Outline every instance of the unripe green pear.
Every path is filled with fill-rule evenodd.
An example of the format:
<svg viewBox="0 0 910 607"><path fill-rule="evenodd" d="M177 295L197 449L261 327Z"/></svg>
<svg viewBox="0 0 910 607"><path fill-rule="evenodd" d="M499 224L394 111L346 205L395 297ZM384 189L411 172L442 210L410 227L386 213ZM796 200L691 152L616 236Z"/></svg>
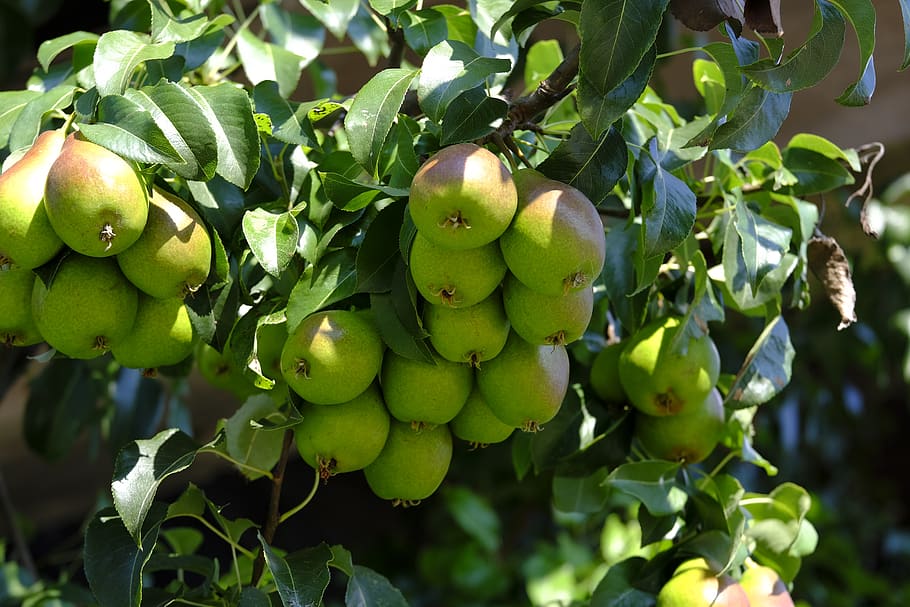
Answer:
<svg viewBox="0 0 910 607"><path fill-rule="evenodd" d="M750 607L749 600L741 586L728 575L717 576L714 572L709 569L698 566L681 568L660 590L657 597L656 607Z"/></svg>
<svg viewBox="0 0 910 607"><path fill-rule="evenodd" d="M409 209L412 218L419 231L434 244L451 249L471 249L493 242L506 230L515 212L517 204L517 193L509 171L496 155L486 149L471 143L462 143L443 148L424 163L415 175L410 188Z"/></svg>
<svg viewBox="0 0 910 607"><path fill-rule="evenodd" d="M486 362L475 372L480 391L492 411L503 423L527 431L535 431L554 417L560 408L568 387L569 379L569 358L564 346L541 346L529 344L512 331L505 346L498 356Z"/></svg>
<svg viewBox="0 0 910 607"><path fill-rule="evenodd" d="M443 305L427 305L424 309L424 322L431 344L442 357L449 361L466 363L478 368L482 362L497 356L504 346L509 334L510 324L503 307L501 295L497 290L491 295L479 303L472 306L455 308Z"/></svg>
<svg viewBox="0 0 910 607"><path fill-rule="evenodd" d="M40 343L43 339L34 321L31 311L31 298L36 275L30 270L15 266L7 269L0 269L0 344L8 346L26 346Z"/></svg>
<svg viewBox="0 0 910 607"><path fill-rule="evenodd" d="M495 242L475 248L460 250L449 250L434 244L417 232L410 251L409 268L416 287L421 295L432 304L456 307L468 307L479 303L491 295L501 282L506 272L506 266L499 248Z"/></svg>
<svg viewBox="0 0 910 607"><path fill-rule="evenodd" d="M702 403L687 407L684 412L672 415L652 416L639 412L636 417L635 435L648 454L656 458L693 464L704 460L711 454L722 437L725 426L725 415L722 397L717 389L713 389Z"/></svg>
<svg viewBox="0 0 910 607"><path fill-rule="evenodd" d="M620 381L619 372L619 359L626 342L615 342L606 346L594 356L590 370L590 385L595 394L609 404L619 404L626 403L628 399Z"/></svg>
<svg viewBox="0 0 910 607"><path fill-rule="evenodd" d="M794 603L786 585L776 571L770 567L754 564L747 567L739 582L749 599L751 607L794 607Z"/></svg>
<svg viewBox="0 0 910 607"><path fill-rule="evenodd" d="M411 505L430 496L438 489L446 475L451 461L453 448L451 433L447 425L439 425L416 430L409 424L392 419L388 437L380 455L363 470L370 489L381 499L391 500L396 504Z"/></svg>
<svg viewBox="0 0 910 607"><path fill-rule="evenodd" d="M376 328L367 317L359 313L345 310L326 310L314 313L302 320L289 336L282 350L281 361L281 371L289 386L303 399L316 404L333 404L349 401L361 393L373 382L380 370L383 354L383 343Z"/></svg>
<svg viewBox="0 0 910 607"><path fill-rule="evenodd" d="M582 337L592 317L594 300L593 288L589 286L584 288L570 291L564 295L547 295L532 290L519 281L513 274L508 273L503 284L503 301L507 315L513 330L527 342L538 345L565 345L575 341Z"/></svg>
<svg viewBox="0 0 910 607"><path fill-rule="evenodd" d="M59 155L50 168L45 186L45 207L52 226L63 241L72 249L86 256L103 257L115 255L125 250L139 238L145 226L148 213L148 199L146 188L135 167L113 152L73 134L67 138Z"/></svg>
<svg viewBox="0 0 910 607"><path fill-rule="evenodd" d="M152 369L162 366L173 365L187 358L193 351L195 343L195 333L182 297L156 298L140 293L135 321L132 330L119 344L112 348L112 355L119 364L126 367L144 369Z"/></svg>
<svg viewBox="0 0 910 607"><path fill-rule="evenodd" d="M463 407L451 421L449 426L454 436L477 446L484 446L505 441L514 431L515 427L502 422L492 411L475 383L474 387Z"/></svg>
<svg viewBox="0 0 910 607"><path fill-rule="evenodd" d="M196 357L196 363L201 375L212 385L220 389L225 390L240 398L244 398L258 392L252 381L244 377L243 370L235 360L230 348L225 346L221 352L206 342L200 341L197 346Z"/></svg>
<svg viewBox="0 0 910 607"><path fill-rule="evenodd" d="M628 339L620 357L619 368L620 381L631 403L643 413L656 416L683 413L687 408L701 404L718 382L720 368L719 354L712 340L707 335L697 338L678 336L682 329L680 318L668 316L654 320L643 327Z"/></svg>
<svg viewBox="0 0 910 607"><path fill-rule="evenodd" d="M294 429L297 448L305 462L318 471L324 480L335 474L363 469L377 458L385 445L389 433L390 417L378 387L374 384L350 401L332 405L316 405L308 403L301 409L302 420Z"/></svg>
<svg viewBox="0 0 910 607"><path fill-rule="evenodd" d="M473 370L468 364L452 362L444 359L434 352L434 363L410 359L389 351L383 358L381 373L381 385L386 405L393 417L403 422L412 423L416 427L448 423L460 411L472 389L474 382Z"/></svg>
<svg viewBox="0 0 910 607"><path fill-rule="evenodd" d="M211 240L202 219L190 205L178 197L155 187L149 200L148 220L138 240L117 256L118 263L129 280L145 293L158 298L182 297L197 290L205 281L209 273L212 251Z"/></svg>
<svg viewBox="0 0 910 607"><path fill-rule="evenodd" d="M33 269L51 260L63 248L63 242L52 227L43 203L46 178L61 149L66 136L63 129L42 132L22 158L0 175L0 266L11 264L24 269Z"/></svg>
<svg viewBox="0 0 910 607"><path fill-rule="evenodd" d="M258 328L256 341L257 355L260 365L261 373L278 384L283 384L285 380L281 371L281 353L288 337L287 322L264 324Z"/></svg>
<svg viewBox="0 0 910 607"><path fill-rule="evenodd" d="M518 195L518 209L510 226L500 237L499 243L508 269L526 286L540 293L557 296L588 287L600 273L604 263L606 247L604 228L596 209L585 195L569 185L550 179L531 169L521 169L514 174Z"/></svg>
<svg viewBox="0 0 910 607"><path fill-rule="evenodd" d="M71 252L59 262L48 286L41 278L35 280L31 302L33 318L41 334L50 345L71 358L88 359L100 356L126 339L133 327L138 305L138 291L124 276L113 259L88 257Z"/></svg>

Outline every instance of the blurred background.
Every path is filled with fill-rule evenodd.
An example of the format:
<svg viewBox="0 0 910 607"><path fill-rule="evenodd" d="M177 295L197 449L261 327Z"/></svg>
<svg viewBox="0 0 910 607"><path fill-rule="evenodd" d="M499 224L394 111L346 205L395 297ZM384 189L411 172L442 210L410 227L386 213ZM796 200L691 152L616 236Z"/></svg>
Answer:
<svg viewBox="0 0 910 607"><path fill-rule="evenodd" d="M850 28L840 67L817 87L795 94L789 118L776 140L783 146L796 132L814 132L845 148L881 141L887 152L874 171L875 200L871 208L881 238L865 237L859 225L859 202L844 206L848 193L824 200L823 232L839 240L855 270L858 324L837 332L839 316L828 304L818 283L813 284L813 301L807 310L786 313L796 353L791 385L757 415L756 449L781 469L773 484L789 479L807 488L816 498L811 519L821 535L817 552L805 560L793 596L817 607L910 605L910 482L905 466L910 459L910 356L910 121L906 120L910 75L897 72L903 56L904 32L898 1L877 2L876 91L869 108L845 108L833 101L858 72L859 54ZM275 544L341 543L353 551L357 560L386 574L418 605L506 604L519 588L537 604L577 597L604 566L628 554L636 532L620 503L594 517L564 516L550 504L550 481L545 475L516 482L508 444L468 454L458 454L441 496L413 510L394 509L372 496L361 476L338 477L319 489L313 504L280 530ZM0 349L0 536L12 551L14 528L22 531L38 572L54 577L78 569L82 527L98 502L108 498L115 441L103 441L72 423L75 412L57 408L59 419L34 419L24 404L41 383L30 383L41 367L18 351ZM0 0L0 90L25 88L39 42L80 29L101 33L107 28L109 4L102 1ZM218 419L232 415L238 401L194 376L181 396L193 418L165 419L160 402L132 403L128 394L112 395L116 407L145 409L109 419L122 440L153 435L160 423L190 424L197 437L210 437ZM213 457L201 458L173 487L194 481L230 516L262 520L268 488L263 481L248 481ZM662 61L654 83L665 100L696 111L697 96L691 80L691 55ZM799 45L810 31L814 1L784 2L782 20L789 46ZM329 67L340 71L337 91L350 94L376 70L356 55L335 55ZM313 474L296 458L289 464L286 505L294 504L309 492ZM772 487L761 469L744 466L734 472L754 491ZM668 47L684 46L693 34L669 22L663 34ZM724 337L736 346L735 317ZM748 349L752 335L743 335L739 350ZM554 35L568 46L574 42L558 30Z"/></svg>

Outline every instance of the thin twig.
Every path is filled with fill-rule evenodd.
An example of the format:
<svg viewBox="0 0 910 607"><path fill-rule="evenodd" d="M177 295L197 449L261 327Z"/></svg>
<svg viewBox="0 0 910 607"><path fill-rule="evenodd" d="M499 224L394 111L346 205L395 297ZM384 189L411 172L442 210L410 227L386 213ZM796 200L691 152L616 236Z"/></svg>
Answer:
<svg viewBox="0 0 910 607"><path fill-rule="evenodd" d="M279 522L280 513L279 509L282 486L287 463L294 438L293 430L289 429L285 431L281 454L272 477L272 486L267 516L263 531L263 538L267 544L272 544ZM263 573L265 564L264 551L260 551L254 565L251 581L253 587L257 584Z"/></svg>
<svg viewBox="0 0 910 607"><path fill-rule="evenodd" d="M390 45L390 51L387 64L387 68L399 68L402 64L406 43L402 27L393 27L387 17L386 21L387 35Z"/></svg>

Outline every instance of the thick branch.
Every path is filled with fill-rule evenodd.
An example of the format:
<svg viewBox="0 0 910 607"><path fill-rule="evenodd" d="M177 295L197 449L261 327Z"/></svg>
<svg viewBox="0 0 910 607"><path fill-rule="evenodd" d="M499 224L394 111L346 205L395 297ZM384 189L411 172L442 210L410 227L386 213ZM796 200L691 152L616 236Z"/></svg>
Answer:
<svg viewBox="0 0 910 607"><path fill-rule="evenodd" d="M499 135L505 138L510 136L516 129L529 129L534 128L533 121L536 117L568 95L573 89L572 82L578 74L580 43L571 49L560 65L529 95L520 98L511 103L508 116L504 124L498 129Z"/></svg>
<svg viewBox="0 0 910 607"><path fill-rule="evenodd" d="M293 430L289 429L285 431L280 459L273 472L271 493L263 533L263 538L267 544L271 544L273 540L279 524L280 514L280 497L287 463L293 442ZM264 570L264 551L260 551L253 568L252 577L252 585L256 586Z"/></svg>
<svg viewBox="0 0 910 607"><path fill-rule="evenodd" d="M401 67L405 50L406 44L403 30L398 27L394 27L388 19L386 19L387 33L390 46L390 52L387 64L387 68L397 68Z"/></svg>

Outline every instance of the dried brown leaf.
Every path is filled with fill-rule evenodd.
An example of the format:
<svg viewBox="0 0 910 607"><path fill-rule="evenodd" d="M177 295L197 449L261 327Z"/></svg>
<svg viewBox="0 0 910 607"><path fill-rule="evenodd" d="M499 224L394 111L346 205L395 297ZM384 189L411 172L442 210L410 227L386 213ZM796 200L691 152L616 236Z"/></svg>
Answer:
<svg viewBox="0 0 910 607"><path fill-rule="evenodd" d="M829 299L841 316L841 321L838 327L838 331L846 328L857 320L855 309L856 299L856 293L850 268L843 250L834 238L819 233L808 240L808 262L813 273L822 283Z"/></svg>
<svg viewBox="0 0 910 607"><path fill-rule="evenodd" d="M780 0L745 0L745 22L747 26L762 35L779 37L784 34L780 14Z"/></svg>
<svg viewBox="0 0 910 607"><path fill-rule="evenodd" d="M690 29L698 31L707 31L728 20L732 27L739 33L745 20L741 6L734 0L671 0L670 9L673 15L684 25Z"/></svg>

